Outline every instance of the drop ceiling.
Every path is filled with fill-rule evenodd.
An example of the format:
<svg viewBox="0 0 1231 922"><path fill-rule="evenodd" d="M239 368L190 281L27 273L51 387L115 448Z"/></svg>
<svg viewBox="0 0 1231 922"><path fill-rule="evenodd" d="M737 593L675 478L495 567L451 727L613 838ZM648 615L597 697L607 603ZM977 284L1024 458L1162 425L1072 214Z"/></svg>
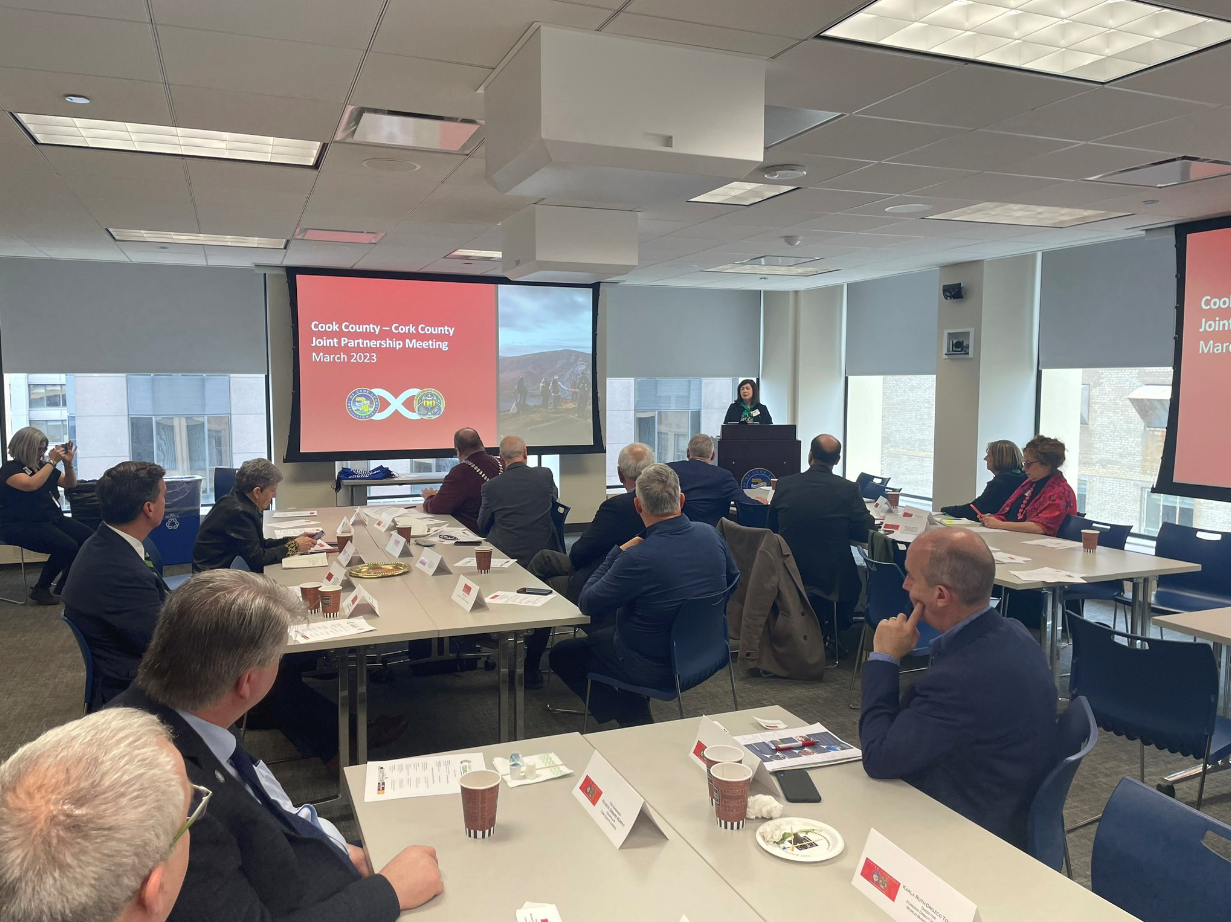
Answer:
<svg viewBox="0 0 1231 922"><path fill-rule="evenodd" d="M499 262L446 259L455 249L500 250L501 223L534 200L499 195L484 179L483 146L468 155L331 143L347 105L470 119L483 118L482 83L534 22L722 49L769 58L766 105L842 112L837 119L767 150L764 164L802 164L809 170L799 189L749 207L672 201L640 212L641 264L620 282L699 287L782 289L818 287L939 265L1120 238L1175 222L1231 212L1231 176L1161 189L1090 181L1094 177L1179 156L1231 160L1231 45L1222 45L1104 85L814 37L866 5L856 0L584 0L0 0L0 256L222 265L294 265L499 275ZM327 144L319 169L64 147L38 147L8 114L14 111L316 141ZM1126 216L1065 229L928 219L987 202L1122 212ZM114 240L106 228L290 240L284 250ZM766 255L818 260L814 277L760 276L706 271ZM372 245L294 239L302 227L384 234ZM1185 0L1169 8L1231 19L1227 0ZM885 211L903 203L927 207L907 217ZM68 104L65 94L89 96L90 105Z"/></svg>

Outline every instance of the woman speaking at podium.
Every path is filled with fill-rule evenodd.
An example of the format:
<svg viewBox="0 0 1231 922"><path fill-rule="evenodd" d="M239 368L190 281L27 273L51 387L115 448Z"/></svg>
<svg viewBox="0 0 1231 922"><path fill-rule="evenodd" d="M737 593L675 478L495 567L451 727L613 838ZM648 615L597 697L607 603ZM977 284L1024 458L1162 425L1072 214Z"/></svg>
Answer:
<svg viewBox="0 0 1231 922"><path fill-rule="evenodd" d="M745 379L739 382L738 391L738 399L731 403L724 418L724 424L761 424L768 425L772 424L772 418L767 408L762 404L758 402L758 388L756 382L751 379Z"/></svg>

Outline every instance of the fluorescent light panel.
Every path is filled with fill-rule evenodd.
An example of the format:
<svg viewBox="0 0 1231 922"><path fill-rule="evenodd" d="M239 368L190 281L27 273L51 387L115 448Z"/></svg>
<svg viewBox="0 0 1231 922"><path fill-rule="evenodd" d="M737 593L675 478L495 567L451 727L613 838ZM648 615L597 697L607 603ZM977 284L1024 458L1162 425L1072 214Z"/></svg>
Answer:
<svg viewBox="0 0 1231 922"><path fill-rule="evenodd" d="M463 153L469 153L475 149L483 138L483 121L434 115L350 106L345 110L334 140L341 142Z"/></svg>
<svg viewBox="0 0 1231 922"><path fill-rule="evenodd" d="M924 216L921 220L944 220L1026 226L1065 228L1124 216L1129 213L1101 211L1085 209L989 202L958 209L941 214Z"/></svg>
<svg viewBox="0 0 1231 922"><path fill-rule="evenodd" d="M502 252L498 251L475 249L459 248L448 254L444 258L449 258L484 261L494 261L502 259Z"/></svg>
<svg viewBox="0 0 1231 922"><path fill-rule="evenodd" d="M1162 188L1225 175L1231 172L1231 163L1223 161L1184 156L1092 177L1092 181L1134 185L1155 188Z"/></svg>
<svg viewBox="0 0 1231 922"><path fill-rule="evenodd" d="M38 114L14 113L15 117L38 144L141 152L201 158L262 162L301 166L315 165L322 146L321 142L177 127Z"/></svg>
<svg viewBox="0 0 1231 922"><path fill-rule="evenodd" d="M741 182L733 182L688 200L692 202L713 203L730 205L749 206L800 188L795 186Z"/></svg>
<svg viewBox="0 0 1231 922"><path fill-rule="evenodd" d="M1231 23L1134 0L879 0L820 34L824 36L1106 83L1135 72L1231 40Z"/></svg>
<svg viewBox="0 0 1231 922"><path fill-rule="evenodd" d="M355 244L374 244L378 242L385 236L384 232L367 232L306 228L300 228L294 233L294 238L308 241Z"/></svg>
<svg viewBox="0 0 1231 922"><path fill-rule="evenodd" d="M288 243L286 239L230 235L222 235L107 228L108 233L118 242L129 242L243 247L277 249L284 249Z"/></svg>
<svg viewBox="0 0 1231 922"><path fill-rule="evenodd" d="M814 264L821 261L816 259L805 261L792 257L757 257L750 260L708 268L702 271L738 274L751 274L767 276L809 277L837 270L820 268ZM795 264L787 264L792 260L796 260Z"/></svg>

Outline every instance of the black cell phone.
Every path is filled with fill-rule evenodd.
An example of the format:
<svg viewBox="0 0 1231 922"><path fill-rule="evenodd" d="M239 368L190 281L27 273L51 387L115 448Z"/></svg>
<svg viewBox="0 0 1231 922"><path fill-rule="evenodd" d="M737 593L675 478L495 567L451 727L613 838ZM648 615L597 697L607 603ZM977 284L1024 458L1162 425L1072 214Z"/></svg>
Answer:
<svg viewBox="0 0 1231 922"><path fill-rule="evenodd" d="M528 587L523 587L516 590L517 593L526 594L548 596L553 595L552 589Z"/></svg>
<svg viewBox="0 0 1231 922"><path fill-rule="evenodd" d="M479 540L457 540L454 542L456 546L479 546L482 542Z"/></svg>
<svg viewBox="0 0 1231 922"><path fill-rule="evenodd" d="M784 797L788 802L797 803L820 803L822 799L811 779L807 769L792 769L775 773Z"/></svg>

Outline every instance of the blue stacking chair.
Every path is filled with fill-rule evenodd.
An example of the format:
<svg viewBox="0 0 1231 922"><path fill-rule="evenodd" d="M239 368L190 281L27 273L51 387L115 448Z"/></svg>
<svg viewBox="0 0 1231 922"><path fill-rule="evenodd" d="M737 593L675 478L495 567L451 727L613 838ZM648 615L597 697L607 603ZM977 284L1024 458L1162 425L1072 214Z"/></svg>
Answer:
<svg viewBox="0 0 1231 922"><path fill-rule="evenodd" d="M592 672L587 675L587 689L582 731L587 729L591 686L596 682L621 690L663 701L677 700L680 719L685 717L681 693L702 683L725 667L728 669L735 711L739 706L728 640L727 601L735 585L722 592L684 602L676 615L671 631L671 653L674 685L660 688L634 685L602 673Z"/></svg>
<svg viewBox="0 0 1231 922"><path fill-rule="evenodd" d="M1071 784L1081 761L1093 749L1098 737L1098 727L1088 701L1082 696L1072 699L1068 708L1057 720L1057 747L1061 760L1043 781L1035 796L1028 819L1027 849L1031 855L1054 870L1064 870L1072 877L1064 820L1064 807Z"/></svg>
<svg viewBox="0 0 1231 922"><path fill-rule="evenodd" d="M565 543L565 523L572 508L557 501L553 503L551 513L552 520L556 529L561 551L565 551L567 547Z"/></svg>
<svg viewBox="0 0 1231 922"><path fill-rule="evenodd" d="M890 478L886 476L862 475L861 473L860 477L867 476L868 481L860 486L861 495L864 499L874 501L882 497L888 488Z"/></svg>
<svg viewBox="0 0 1231 922"><path fill-rule="evenodd" d="M1119 782L1104 810L1095 838L1091 859L1091 887L1093 892L1144 922L1220 922L1231 916L1231 863L1204 842L1207 835L1220 837L1225 847L1231 847L1231 827L1156 792L1128 777Z"/></svg>
<svg viewBox="0 0 1231 922"><path fill-rule="evenodd" d="M76 626L61 612L61 618L71 631L79 647L83 659L85 670L85 677L83 701L83 710L88 714L93 694L94 668L92 654L85 638Z"/></svg>
<svg viewBox="0 0 1231 922"><path fill-rule="evenodd" d="M755 505L744 503L736 503L735 506L737 523L743 526L757 528L767 528L769 506L759 503Z"/></svg>
<svg viewBox="0 0 1231 922"><path fill-rule="evenodd" d="M213 480L213 494L215 503L233 490L237 472L236 468L216 467L214 471Z"/></svg>
<svg viewBox="0 0 1231 922"><path fill-rule="evenodd" d="M1201 760L1197 806L1200 810L1208 766L1231 755L1231 720L1217 715L1218 669L1211 647L1198 643L1153 639L1125 633L1076 617L1069 618L1073 647L1070 695L1087 697L1099 727L1130 740L1140 740L1140 778L1144 782L1146 745Z"/></svg>
<svg viewBox="0 0 1231 922"><path fill-rule="evenodd" d="M871 559L863 548L857 548L867 571L867 580L865 626L860 638L848 696L848 705L853 709L857 708L854 699L855 682L863 660L866 641L883 619L911 613L913 605L903 585L905 577L898 564ZM921 620L918 626L920 635L918 643L910 655L920 657L928 656L931 643L940 633Z"/></svg>
<svg viewBox="0 0 1231 922"><path fill-rule="evenodd" d="M1217 532L1164 522L1156 539L1155 556L1197 563L1203 568L1199 572L1160 576L1150 605L1153 613L1168 614L1231 607L1231 533ZM1131 605L1131 596L1123 594L1115 598L1120 604Z"/></svg>

